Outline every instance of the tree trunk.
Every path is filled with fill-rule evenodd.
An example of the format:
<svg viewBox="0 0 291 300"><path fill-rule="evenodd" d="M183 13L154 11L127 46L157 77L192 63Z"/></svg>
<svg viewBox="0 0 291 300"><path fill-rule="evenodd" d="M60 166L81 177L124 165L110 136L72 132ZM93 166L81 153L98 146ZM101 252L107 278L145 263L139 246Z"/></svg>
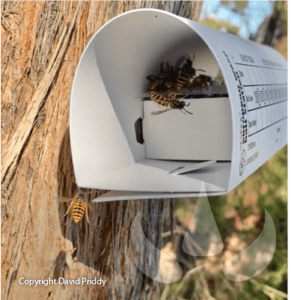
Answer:
<svg viewBox="0 0 291 300"><path fill-rule="evenodd" d="M63 197L72 198L76 190L71 155L68 125L70 93L75 71L83 50L94 33L111 18L126 11L138 8L149 7L160 8L191 19L198 19L203 2L123 1L69 2L65 1L25 2L6 1L1 3L2 9L1 23L2 45L2 174L2 299L153 299L158 296L159 284L142 273L137 267L132 256L139 256L142 271L149 270L153 274L157 272L159 256L154 253L151 259L141 259L149 256L151 250L137 238L133 239L130 227L136 216L141 212L143 229L153 245L159 247L162 228L161 215L165 214L168 200L125 201L91 204L95 211L89 211L90 225L84 219L75 225L70 215L63 217L69 204L59 201ZM85 277L107 280L104 287L92 284L69 285L51 284L32 287L18 283L21 277L25 279L75 279ZM104 191L93 191L91 198L101 195Z"/></svg>

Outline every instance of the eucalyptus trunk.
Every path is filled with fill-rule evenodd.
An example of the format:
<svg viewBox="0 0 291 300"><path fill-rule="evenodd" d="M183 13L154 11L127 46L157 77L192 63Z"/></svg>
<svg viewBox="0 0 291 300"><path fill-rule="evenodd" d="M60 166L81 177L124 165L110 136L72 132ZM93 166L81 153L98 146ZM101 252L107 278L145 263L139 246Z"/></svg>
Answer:
<svg viewBox="0 0 291 300"><path fill-rule="evenodd" d="M61 202L62 197L72 198L76 192L70 146L69 128L68 128L70 95L75 70L84 49L95 32L113 17L129 10L147 7L159 8L192 19L198 19L203 2L157 1L93 1L87 2L49 1L21 2L6 1L1 3L2 9L1 21L2 47L2 104L1 108L2 116L2 262L2 299L159 299L159 283L146 276L137 267L131 255L152 259L141 260L144 269L157 273L159 257L138 239L132 241L130 227L135 217L141 212L143 229L153 245L159 248L163 223L161 217L167 208L168 200L138 200L91 204L93 211L89 210L90 226L85 218L79 223L75 224L70 216L63 217L70 203ZM101 278L107 281L103 288L99 285L55 285L30 287L19 283L21 277L25 279L94 278ZM87 191L92 197L96 197L105 191ZM138 246L139 253L133 251L132 242Z"/></svg>

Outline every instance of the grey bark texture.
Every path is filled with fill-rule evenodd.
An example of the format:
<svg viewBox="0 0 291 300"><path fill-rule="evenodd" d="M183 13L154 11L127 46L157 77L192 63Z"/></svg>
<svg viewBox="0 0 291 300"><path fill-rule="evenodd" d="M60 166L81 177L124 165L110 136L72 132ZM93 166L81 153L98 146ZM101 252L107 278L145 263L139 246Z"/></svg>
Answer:
<svg viewBox="0 0 291 300"><path fill-rule="evenodd" d="M62 197L72 198L76 192L71 155L68 124L70 95L74 74L82 52L92 36L100 27L115 16L129 10L146 7L152 7L166 10L191 19L198 19L203 2L157 1L92 1L88 2L48 1L33 2L21 1L6 1L1 3L2 65L1 109L2 115L2 169L1 173L2 191L2 299L159 299L159 284L143 274L136 266L132 257L138 257L140 267L154 274L158 271L158 253L151 253L139 238L133 241L130 228L136 216L141 212L143 231L154 246L159 247L162 229L162 219L168 204L167 200L124 201L94 204L94 211L89 211L91 225L87 224L85 219L75 225L70 215L63 217L70 203L61 202ZM57 279L61 277L68 279L101 277L107 281L104 287L97 285L55 285L31 287L18 284L21 277L28 279ZM91 199L101 195L104 191L89 191Z"/></svg>

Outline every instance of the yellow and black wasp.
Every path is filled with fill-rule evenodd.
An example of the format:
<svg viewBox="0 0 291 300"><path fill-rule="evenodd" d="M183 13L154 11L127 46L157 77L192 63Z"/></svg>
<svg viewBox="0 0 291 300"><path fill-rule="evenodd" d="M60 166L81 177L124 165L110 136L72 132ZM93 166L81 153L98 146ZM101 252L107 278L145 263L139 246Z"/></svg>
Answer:
<svg viewBox="0 0 291 300"><path fill-rule="evenodd" d="M146 77L150 82L149 87L150 99L160 105L168 107L166 110L151 113L154 115L157 115L164 112L168 111L172 109L178 109L183 112L184 111L191 115L192 113L186 110L185 107L190 105L190 103L186 104L185 102L180 100L185 90L186 89L192 86L193 82L196 84L203 84L204 86L206 76L202 78L200 74L197 78L195 78L196 74L196 71L201 71L205 72L204 70L198 69L193 68L193 62L195 57L193 53L193 59L191 59L189 55L185 57L185 56L179 59L175 67L171 66L167 61L165 68L163 61L160 65L160 73L156 76L151 75ZM183 63L182 67L179 66ZM204 81L200 82L203 78ZM194 80L198 78L198 80Z"/></svg>
<svg viewBox="0 0 291 300"><path fill-rule="evenodd" d="M88 215L88 207L90 207L90 205L87 199L86 200L86 195L84 191L82 191L79 189L77 193L71 201L70 205L67 211L64 216L65 216L70 212L71 212L72 218L75 223L77 223L85 216L88 223L90 224L89 218Z"/></svg>
<svg viewBox="0 0 291 300"><path fill-rule="evenodd" d="M151 92L166 93L164 92L174 91L175 83L176 79L176 75L172 66L171 68L168 62L167 62L165 68L163 61L160 65L160 71L158 75L156 76L150 75L146 77L150 81L149 90Z"/></svg>
<svg viewBox="0 0 291 300"><path fill-rule="evenodd" d="M183 112L182 110L183 110L189 114L193 114L192 113L186 110L185 107L190 105L190 103L186 104L184 101L180 101L177 93L173 92L166 94L162 94L154 92L150 92L150 100L151 100L160 105L168 107L167 109L160 111L150 113L153 115L157 115L168 111L172 109L178 109Z"/></svg>
<svg viewBox="0 0 291 300"><path fill-rule="evenodd" d="M214 81L213 80L210 76L201 74L202 75L198 75L200 76L195 77L193 81L189 87L189 89L198 88L207 88L213 86Z"/></svg>
<svg viewBox="0 0 291 300"><path fill-rule="evenodd" d="M186 62L180 70L179 70L177 78L175 82L175 90L176 92L180 92L185 89L194 77L196 73L196 71L192 66L192 61L189 59L187 59Z"/></svg>
<svg viewBox="0 0 291 300"><path fill-rule="evenodd" d="M150 94L150 100L160 105L169 107L165 110L151 113L154 115L157 115L172 109L178 109L183 110L190 114L193 114L187 110L183 107L190 105L186 105L184 101L180 101L178 97L179 95L174 91L176 82L177 74L174 70L175 69L168 64L170 63L166 63L166 67L164 67L163 61L160 66L160 73L156 76L151 75L146 77L150 82L149 88Z"/></svg>
<svg viewBox="0 0 291 300"><path fill-rule="evenodd" d="M176 73L178 73L178 75L175 82L175 91L177 92L181 92L185 90L186 88L190 88L189 87L195 79L196 73L198 71L206 72L205 71L201 69L197 69L193 68L194 54L192 60L188 55L184 60L186 59L186 61L182 67L183 68L179 68L178 66Z"/></svg>

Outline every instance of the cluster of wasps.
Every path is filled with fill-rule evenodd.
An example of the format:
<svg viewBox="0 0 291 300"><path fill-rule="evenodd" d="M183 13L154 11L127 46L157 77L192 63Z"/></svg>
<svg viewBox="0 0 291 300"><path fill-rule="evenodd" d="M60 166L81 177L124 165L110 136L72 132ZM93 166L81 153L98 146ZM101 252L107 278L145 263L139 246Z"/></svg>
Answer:
<svg viewBox="0 0 291 300"><path fill-rule="evenodd" d="M167 109L160 111L156 112L152 112L153 115L157 115L168 111L172 109L178 109L183 112L184 111L189 114L193 114L185 109L185 107L190 105L190 102L186 105L185 101L180 101L181 97L183 98L183 93L186 89L190 90L194 88L206 88L213 84L213 81L211 77L203 74L196 76L196 72L199 71L205 72L204 70L198 69L193 69L194 54L192 60L189 56L180 58L175 67L171 66L168 62L164 65L163 61L160 65L160 73L156 76L150 75L146 77L150 82L149 89L150 95L150 99L160 105L167 107Z"/></svg>
<svg viewBox="0 0 291 300"><path fill-rule="evenodd" d="M89 218L88 215L88 207L92 208L88 202L86 193L79 188L78 187L78 191L76 194L73 198L68 200L71 201L70 205L64 216L65 216L70 212L73 220L76 224L77 223L82 220L84 216L85 216L88 223L90 224Z"/></svg>

